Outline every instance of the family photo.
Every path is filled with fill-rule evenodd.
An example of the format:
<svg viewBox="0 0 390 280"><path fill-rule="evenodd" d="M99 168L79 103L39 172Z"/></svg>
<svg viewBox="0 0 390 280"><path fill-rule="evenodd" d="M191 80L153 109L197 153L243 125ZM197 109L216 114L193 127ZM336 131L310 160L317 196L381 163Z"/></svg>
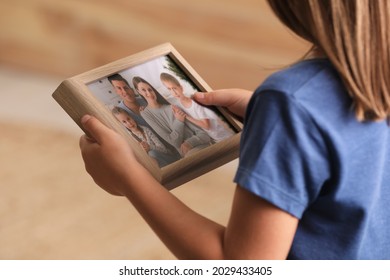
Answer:
<svg viewBox="0 0 390 280"><path fill-rule="evenodd" d="M88 88L94 95L101 102L111 111L113 115L126 129L132 137L160 168L193 154L202 149L233 136L236 132L232 126L227 122L217 108L203 106L191 99L193 94L200 91L172 59L167 56L162 56L88 84Z"/></svg>

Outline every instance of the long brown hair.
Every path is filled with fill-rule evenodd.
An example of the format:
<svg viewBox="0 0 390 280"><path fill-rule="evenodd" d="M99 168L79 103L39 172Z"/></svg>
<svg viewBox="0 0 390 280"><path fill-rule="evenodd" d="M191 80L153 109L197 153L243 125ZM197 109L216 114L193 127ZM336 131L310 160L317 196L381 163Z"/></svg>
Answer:
<svg viewBox="0 0 390 280"><path fill-rule="evenodd" d="M295 33L310 42L326 55L339 73L348 91L354 102L355 113L358 120L381 120L390 117L390 4L389 0L267 0L271 7L280 20Z"/></svg>

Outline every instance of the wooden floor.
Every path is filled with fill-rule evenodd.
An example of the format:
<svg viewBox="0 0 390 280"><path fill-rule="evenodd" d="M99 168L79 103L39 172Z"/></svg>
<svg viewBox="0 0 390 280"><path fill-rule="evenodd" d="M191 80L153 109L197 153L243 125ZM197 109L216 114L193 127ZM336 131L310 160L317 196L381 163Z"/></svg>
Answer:
<svg viewBox="0 0 390 280"><path fill-rule="evenodd" d="M239 87L253 89L269 74L277 69L298 59L307 50L307 45L293 37L271 14L264 0L216 0L212 1L146 0L88 0L84 1L70 0L57 1L43 0L0 0L0 191L0 259L169 259L174 258L125 199L109 196L97 187L85 172L78 148L78 138L82 133L51 98L51 93L61 80L109 62L164 42L170 41L211 87L216 88ZM174 190L173 193L196 210L224 224L228 217L234 186L232 180L237 161L228 164Z"/></svg>

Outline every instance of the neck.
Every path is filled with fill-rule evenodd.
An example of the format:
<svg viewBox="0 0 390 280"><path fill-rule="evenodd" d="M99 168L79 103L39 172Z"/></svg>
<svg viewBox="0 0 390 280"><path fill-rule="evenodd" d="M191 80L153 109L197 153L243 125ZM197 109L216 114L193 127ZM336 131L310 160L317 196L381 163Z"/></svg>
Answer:
<svg viewBox="0 0 390 280"><path fill-rule="evenodd" d="M326 54L319 48L315 46L313 46L311 50L305 55L304 59L309 59L322 58L326 58Z"/></svg>
<svg viewBox="0 0 390 280"><path fill-rule="evenodd" d="M138 114L140 114L140 107L138 103L134 102L130 102L130 103L125 100L123 102L125 106L135 113Z"/></svg>
<svg viewBox="0 0 390 280"><path fill-rule="evenodd" d="M135 133L138 132L143 132L138 128L140 127L134 127L136 128L132 128L131 131Z"/></svg>
<svg viewBox="0 0 390 280"><path fill-rule="evenodd" d="M188 97L183 95L180 99L181 104L187 107L190 107L192 103L192 99Z"/></svg>
<svg viewBox="0 0 390 280"><path fill-rule="evenodd" d="M163 105L160 104L156 101L150 101L152 102L148 102L148 107L155 108L159 108Z"/></svg>

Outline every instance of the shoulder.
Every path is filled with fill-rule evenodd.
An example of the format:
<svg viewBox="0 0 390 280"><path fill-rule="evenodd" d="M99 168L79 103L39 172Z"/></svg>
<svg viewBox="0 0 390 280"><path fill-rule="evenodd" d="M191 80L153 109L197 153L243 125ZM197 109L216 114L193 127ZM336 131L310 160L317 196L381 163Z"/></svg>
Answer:
<svg viewBox="0 0 390 280"><path fill-rule="evenodd" d="M133 114L133 111L125 105L123 100L121 100L117 105L117 107L119 107L123 109L132 114Z"/></svg>
<svg viewBox="0 0 390 280"><path fill-rule="evenodd" d="M289 67L276 72L267 78L259 88L258 90L273 90L293 94L304 88L309 86L330 83L340 83L339 77L332 65L327 59L313 59L311 60L307 60L301 61Z"/></svg>
<svg viewBox="0 0 390 280"><path fill-rule="evenodd" d="M292 105L298 109L305 111L314 118L323 115L333 116L339 118L349 112L352 105L352 100L348 94L337 72L331 63L326 59L313 59L311 60L302 61L275 73L270 76L258 87L253 96L248 109L254 106L257 107L259 103L266 107L270 103L280 103Z"/></svg>
<svg viewBox="0 0 390 280"><path fill-rule="evenodd" d="M140 126L145 132L149 134L153 134L152 130L146 126L141 126L140 124Z"/></svg>
<svg viewBox="0 0 390 280"><path fill-rule="evenodd" d="M206 107L203 106L193 100L192 99L191 106L185 109L189 110L187 111L192 111L194 113L202 113L204 112Z"/></svg>
<svg viewBox="0 0 390 280"><path fill-rule="evenodd" d="M143 115L151 113L150 112L150 110L148 106L144 107L141 111L140 109L140 114Z"/></svg>

